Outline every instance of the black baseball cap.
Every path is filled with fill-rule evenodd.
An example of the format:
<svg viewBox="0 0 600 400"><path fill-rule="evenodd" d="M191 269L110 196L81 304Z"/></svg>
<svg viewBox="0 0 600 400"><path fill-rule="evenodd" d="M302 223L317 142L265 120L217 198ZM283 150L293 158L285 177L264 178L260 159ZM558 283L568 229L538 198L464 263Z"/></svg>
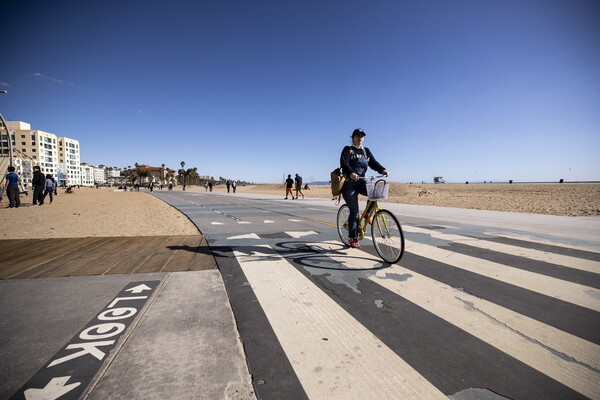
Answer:
<svg viewBox="0 0 600 400"><path fill-rule="evenodd" d="M353 137L357 135L361 135L366 136L366 133L361 129L355 129L352 134L352 138Z"/></svg>

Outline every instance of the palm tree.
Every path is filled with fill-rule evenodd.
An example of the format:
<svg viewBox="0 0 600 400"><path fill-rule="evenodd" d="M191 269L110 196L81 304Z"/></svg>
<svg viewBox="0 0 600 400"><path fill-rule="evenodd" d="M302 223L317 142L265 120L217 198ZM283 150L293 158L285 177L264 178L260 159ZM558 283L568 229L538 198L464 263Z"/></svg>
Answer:
<svg viewBox="0 0 600 400"><path fill-rule="evenodd" d="M151 172L150 171L146 169L143 169L138 171L138 175L140 178L140 186L142 183L142 179L143 177L147 178L151 176Z"/></svg>

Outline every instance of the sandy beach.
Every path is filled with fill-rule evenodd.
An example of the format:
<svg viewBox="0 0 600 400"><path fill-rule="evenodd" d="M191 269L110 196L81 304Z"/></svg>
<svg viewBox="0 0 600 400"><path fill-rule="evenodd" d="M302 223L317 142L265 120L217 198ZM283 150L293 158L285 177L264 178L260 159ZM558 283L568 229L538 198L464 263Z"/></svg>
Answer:
<svg viewBox="0 0 600 400"><path fill-rule="evenodd" d="M65 194L60 190L53 203L40 206L29 206L32 197L22 197L23 207L16 209L5 208L9 203L5 196L0 212L0 239L18 239L128 236L194 235L199 233L194 224L180 212L148 193L116 191L110 188L96 189L76 189L75 194ZM591 183L539 184L470 184L414 185L391 183L389 202L438 206L571 216L600 215L600 184ZM237 187L238 193L272 194L284 197L283 185L272 184ZM314 186L304 192L306 198L331 198L329 186ZM226 193L225 185L216 185L213 193ZM204 187L192 186L186 190L204 192Z"/></svg>
<svg viewBox="0 0 600 400"><path fill-rule="evenodd" d="M177 210L152 195L142 192L128 192L118 191L108 188L97 189L93 188L78 189L72 194L66 194L60 189L52 204L48 204L48 198L43 206L31 205L31 194L27 197L21 196L23 207L10 209L6 208L0 209L0 239L70 238L83 237L189 235L200 234L191 221ZM6 196L3 201L4 207L9 204Z"/></svg>
<svg viewBox="0 0 600 400"><path fill-rule="evenodd" d="M479 184L407 184L391 182L390 187L388 202L421 205L516 212L570 216L581 216L600 215L600 183L549 183ZM285 192L282 185L269 184L243 187L238 188L238 192L272 194L284 196ZM309 190L303 190L305 197L331 198L330 186L314 186ZM227 191L219 186L218 191Z"/></svg>

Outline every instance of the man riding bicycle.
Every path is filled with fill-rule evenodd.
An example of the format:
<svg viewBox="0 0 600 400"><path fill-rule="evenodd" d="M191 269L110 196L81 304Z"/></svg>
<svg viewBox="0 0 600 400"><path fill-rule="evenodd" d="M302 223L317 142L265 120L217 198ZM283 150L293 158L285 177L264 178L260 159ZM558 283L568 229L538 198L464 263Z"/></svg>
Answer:
<svg viewBox="0 0 600 400"><path fill-rule="evenodd" d="M350 213L348 219L349 243L350 247L355 248L361 248L357 238L357 223L359 216L359 212L358 193L367 196L366 180L359 178L364 178L369 167L382 175L387 176L389 175L387 171L374 157L370 150L363 145L366 134L360 129L355 129L351 135L352 142L352 146L345 146L340 157L340 163L343 174L346 178L342 190L342 195L349 208Z"/></svg>

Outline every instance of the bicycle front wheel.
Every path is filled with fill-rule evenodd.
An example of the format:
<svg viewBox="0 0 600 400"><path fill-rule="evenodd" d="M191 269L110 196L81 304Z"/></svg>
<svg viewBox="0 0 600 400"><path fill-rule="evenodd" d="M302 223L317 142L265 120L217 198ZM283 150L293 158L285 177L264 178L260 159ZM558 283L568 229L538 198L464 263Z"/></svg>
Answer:
<svg viewBox="0 0 600 400"><path fill-rule="evenodd" d="M379 210L375 215L371 227L371 233L375 249L381 258L385 261L391 264L396 263L401 259L404 251L404 239L401 227L396 217L389 210Z"/></svg>
<svg viewBox="0 0 600 400"><path fill-rule="evenodd" d="M347 246L349 246L349 242L348 240L349 236L348 225L348 220L350 213L349 207L346 203L339 208L337 215L337 228L339 236L342 242Z"/></svg>

